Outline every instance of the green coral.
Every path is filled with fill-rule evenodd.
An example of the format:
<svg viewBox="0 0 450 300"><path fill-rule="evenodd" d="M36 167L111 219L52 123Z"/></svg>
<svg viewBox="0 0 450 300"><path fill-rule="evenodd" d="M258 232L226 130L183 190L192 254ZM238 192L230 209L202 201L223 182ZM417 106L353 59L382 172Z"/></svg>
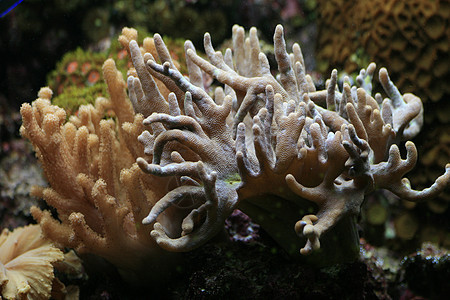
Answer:
<svg viewBox="0 0 450 300"><path fill-rule="evenodd" d="M65 108L65 110L69 112L68 116L77 111L80 105L90 104L94 104L95 100L99 97L103 96L107 96L107 86L102 82L92 85L94 86L80 87L70 87L66 89L63 93L53 98L52 103L58 106Z"/></svg>
<svg viewBox="0 0 450 300"><path fill-rule="evenodd" d="M124 78L126 78L128 69L132 66L126 51L116 38L113 38L109 49L102 52L96 52L79 48L73 51L67 52L57 64L55 69L47 75L47 85L54 91L53 104L63 107L70 114L76 112L79 106L85 104L93 104L98 96L107 96L107 88L102 78L102 66L105 60L109 57L114 59L116 66ZM172 58L179 63L179 69L183 74L187 74L187 70L184 53L184 40L168 37L164 37L164 41L170 51ZM142 44L144 38L154 36L143 30L139 31L144 33L138 36L138 43Z"/></svg>
<svg viewBox="0 0 450 300"><path fill-rule="evenodd" d="M77 50L66 53L63 57L61 61L56 64L56 69L49 73L47 77L47 84L54 91L53 103L62 107L72 113L76 111L80 105L84 104L93 103L98 96L106 96L106 85L101 79L102 69L102 64L107 57L106 53L102 52L98 53L77 48Z"/></svg>

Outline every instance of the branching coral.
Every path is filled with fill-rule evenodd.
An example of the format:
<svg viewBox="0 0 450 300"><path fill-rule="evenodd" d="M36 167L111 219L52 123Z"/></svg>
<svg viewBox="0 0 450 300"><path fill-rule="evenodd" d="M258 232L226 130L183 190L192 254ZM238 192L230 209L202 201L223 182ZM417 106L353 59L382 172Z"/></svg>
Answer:
<svg viewBox="0 0 450 300"><path fill-rule="evenodd" d="M348 73L353 73L370 61L375 61L379 64L389 66L390 73L397 86L404 92L410 92L419 96L424 103L426 112L423 132L414 141L420 144L417 168L408 175L415 186L424 187L433 183L443 161L449 161L444 142L439 147L435 147L440 138L434 136L433 132L439 131L441 137L449 127L449 120L446 116L450 116L448 101L450 87L447 83L450 76L449 59L449 45L450 33L449 26L450 7L447 1L411 0L413 1L397 0L355 1L330 0L325 1L317 1L318 23L317 50L318 68L322 72L340 67ZM441 207L448 206L449 192L445 191L434 201L442 203Z"/></svg>
<svg viewBox="0 0 450 300"><path fill-rule="evenodd" d="M423 112L421 100L411 94L401 95L383 67L379 72L380 81L389 97L383 100L380 94L371 97L371 82L375 68L374 63L361 72L358 82L361 88L353 87L346 81L341 89L337 87L337 71L333 71L326 90L317 92L310 76L306 75L301 48L295 43L291 53L287 53L282 25L275 28L274 50L279 72L277 76L272 75L267 57L260 51L256 28L252 28L246 39L243 27L233 26L233 49L227 49L224 54L214 51L209 34L205 34L204 43L207 60L199 56L190 40L185 43L186 61L189 77L183 76L174 63L161 37L157 34L138 48L135 31L125 28L120 39L131 56L134 68L129 70L127 81L130 101L126 98L125 87L111 59L102 67L112 100L98 99L95 106L82 106L77 117L72 116L66 125L64 111L49 104L50 91L44 88L33 105L24 104L21 111L24 121L21 133L32 141L52 187L33 191L57 210L60 223L48 214L34 207L33 215L40 223L46 235L63 245L103 256L123 270L138 270L162 261L154 258L161 254L154 242L171 251L189 251L208 241L222 230L224 221L235 208L240 208L259 223L289 253L301 247L296 233L306 238L301 253L308 254L316 250L331 248L333 234L324 234L337 227L347 231L337 237L340 241L357 242L354 220L367 193L380 188L387 189L407 200L418 201L429 199L449 185L450 165L446 165L446 171L429 189L414 191L403 177L415 164L417 152L413 142L406 142L407 157L402 160L397 143L411 138L420 130ZM210 94L203 84L205 73L224 85ZM104 120L104 110L113 108L116 118ZM145 51L147 43L154 45L153 54Z"/></svg>
<svg viewBox="0 0 450 300"><path fill-rule="evenodd" d="M413 142L406 142L407 160L401 159L399 148L393 143L409 139L417 134L422 124L423 112L421 100L412 94L401 95L390 79L385 68L380 69L380 81L389 98L382 100L381 95L371 96L370 84L375 68L374 63L361 72L358 82L365 88L351 87L346 81L341 92L336 85L337 72L333 71L326 91L316 91L310 77L305 72L300 47L295 43L292 54L287 53L281 25L276 28L274 36L275 55L280 75L276 78L271 74L267 59L259 50L256 30L252 28L248 39L244 42L244 30L236 25L233 29L233 51L227 50L224 56L213 49L209 34L205 35L205 51L209 61L203 60L187 42L186 50L190 79L185 78L165 59L160 65L147 55L147 72L172 80L184 93L184 115L178 105L183 99L172 94L170 113L154 112L143 121L147 125L163 124L164 129L152 133L145 131L140 137L152 159L151 163L142 158L138 158L138 164L145 172L159 176L181 176L186 184L166 194L153 208L143 223L152 223L159 214L182 197L195 194L200 202L184 220L182 236L177 239L169 238L164 232L164 228L157 223L152 234L163 248L182 251L198 246L198 240L207 240L217 232L210 223L212 214L219 223L236 207L240 207L251 216L262 212L265 206L287 202L293 208L303 207L304 198L316 204L319 210L313 215L307 215L295 225L296 232L307 237L307 242L301 253L306 254L320 248L319 238L345 216L357 216L365 195L377 188L387 189L406 200L419 201L434 197L449 184L450 164L432 187L421 191L411 189L408 180L402 178L415 164L417 152ZM217 88L213 100L200 85L201 69L225 85L225 89ZM263 221L262 226L270 232L275 224ZM326 109L313 103L322 100L327 103ZM145 77L139 76L144 86ZM137 46L131 42L130 49ZM274 212L264 211L268 216Z"/></svg>
<svg viewBox="0 0 450 300"><path fill-rule="evenodd" d="M50 104L51 90L44 87L39 93L39 97L32 105L23 104L21 111L23 123L20 133L32 142L51 188L35 188L31 193L42 198L57 211L59 220L55 220L49 212L33 206L32 215L40 224L45 235L60 246L75 248L80 253L93 253L105 258L117 266L127 279L131 281L135 280L136 272L142 271L149 264L158 265L157 257L163 255L151 237L148 227L140 226L141 221L153 204L167 192L164 187L169 186L169 180L157 178L145 177L135 163L136 158L145 154L135 141L142 127L142 116L134 114L131 104L126 98L125 84L113 61L108 59L103 66L104 76L111 95L111 99L97 98L95 107L91 105L81 106L77 116L71 116L69 122L65 123L67 115L63 109ZM117 120L103 118L108 108L113 109Z"/></svg>

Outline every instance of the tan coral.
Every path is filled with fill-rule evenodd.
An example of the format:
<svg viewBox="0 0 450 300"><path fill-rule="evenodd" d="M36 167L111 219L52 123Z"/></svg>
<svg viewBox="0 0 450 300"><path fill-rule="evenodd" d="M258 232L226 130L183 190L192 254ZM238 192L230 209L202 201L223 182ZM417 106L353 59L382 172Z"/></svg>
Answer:
<svg viewBox="0 0 450 300"><path fill-rule="evenodd" d="M127 80L130 102L126 98L124 87L111 60L105 61L104 74L110 90L111 100L99 99L95 107L85 107L65 125L65 114L44 99L37 99L32 106L24 104L22 110L24 121L22 134L32 140L52 187L35 191L57 210L61 223L50 217L49 213L34 209L33 214L48 236L64 245L103 256L123 270L156 268L161 256L154 243L169 251L188 251L200 246L222 231L224 221L235 208L241 209L259 223L287 252L296 253L300 247L303 254L324 251L334 257L326 262L342 261L358 253L358 239L354 220L367 193L380 188L387 189L409 201L423 201L435 196L450 183L450 165L431 187L420 191L414 190L403 176L414 167L418 152L412 142L406 142L407 156L402 160L397 144L414 137L422 125L423 112L421 100L412 94L401 94L390 79L386 69L380 69L379 79L388 98L383 99L379 93L372 96L372 78L375 73L375 64L361 71L355 87L346 81L342 89L337 88L337 71L333 71L324 91L317 91L310 76L306 74L300 46L295 43L290 54L286 47L283 26L276 26L274 37L274 51L279 73L273 76L266 56L260 50L256 28L251 28L247 38L243 28L236 25L233 29L233 49L227 49L224 54L214 51L209 33L204 36L204 46L207 59L200 57L190 41L186 41L185 48L189 78L179 72L161 38L154 37L157 56L142 52L136 41L127 39L134 67ZM205 72L223 85L209 94L202 83ZM113 108L116 118L103 119L104 108ZM157 79L171 91L166 97L158 88Z"/></svg>
<svg viewBox="0 0 450 300"><path fill-rule="evenodd" d="M162 38L159 34L155 34L153 38L148 37L144 38L142 46L139 50L141 51L141 56L148 52L152 57L159 58L158 53L155 48L164 45ZM133 40L137 42L138 33L136 29L132 28L125 27L122 29L122 33L119 37L118 40L121 44L127 51L130 56L130 51L129 42ZM168 95L170 91L159 79L153 80L157 86L157 90L161 93L163 97L167 99ZM128 72L128 76L136 74L136 70L131 68ZM134 68L142 68L143 66L135 61L133 63ZM171 60L175 67L179 67L179 62L174 60L174 61ZM168 54L168 50L166 49L165 55L170 57L170 54ZM132 56L136 58L136 55Z"/></svg>
<svg viewBox="0 0 450 300"><path fill-rule="evenodd" d="M80 253L93 253L103 257L115 264L128 280L135 281L140 277L136 274L150 264L157 265L160 260L150 262L157 257L163 255L150 236L150 229L139 225L144 213L167 191L163 188L169 186L169 180L158 178L142 178L143 173L137 168L135 161L138 156L144 155L142 147L137 144L137 136L142 130L142 116L135 114L126 94L125 84L120 73L116 69L113 60L107 60L103 67L103 73L111 95L110 99L98 98L95 105L81 106L77 116L71 116L67 122L64 110L50 104L51 91L46 87L41 90L38 98L32 105L23 104L21 110L23 121L21 134L32 141L51 187L47 188L34 188L33 194L44 199L57 210L59 220L54 219L48 211L42 211L36 207L32 207L32 214L42 227L44 235L61 246L74 248ZM115 118L105 119L106 109L113 109Z"/></svg>
<svg viewBox="0 0 450 300"><path fill-rule="evenodd" d="M296 230L308 238L302 253L306 254L320 248L319 238L341 220L358 214L365 194L377 188L385 188L410 201L426 200L435 196L449 183L450 166L431 188L421 191L412 190L403 176L414 165L417 154L414 144L407 141L407 159L401 160L396 142L415 137L423 123L423 111L420 99L411 94L401 95L384 68L379 72L380 81L389 98L383 100L381 95L371 96L371 79L375 69L375 64L362 72L358 81L362 88L351 87L345 83L343 92L336 90L337 72L333 71L326 91L316 91L304 69L304 64L297 44L290 55L286 52L282 26L277 26L274 36L275 54L280 74L277 79L270 73L266 57L259 49L255 29L251 29L247 42L243 43L243 29L233 27L234 50L226 50L225 55L214 51L209 35L205 34L205 51L209 62L201 58L191 49L186 50L187 58L204 71L225 85L225 98L221 89L216 90L216 101L203 91L203 87L187 80L167 62L158 64L151 59L147 61L148 68L169 78L186 93L183 114L174 97L171 113L153 113L143 122L147 125L163 124L165 129L153 134L145 131L141 138L146 146L146 153L154 154L151 163L140 158L137 163L146 172L160 176L180 176L185 178L187 184L170 192L153 207L144 223L151 223L163 211L181 198L195 194L197 199L204 198L183 221L183 234L175 239L169 237L160 224L156 224L152 234L163 248L175 251L186 251L198 246L200 240L207 240L217 232L210 220L213 216L219 223L234 207L239 207L259 222L282 245L290 252L290 239L279 231L284 227L276 222L292 222L293 212L305 206L303 198L313 202L320 208L317 213L298 223ZM178 150L173 142L196 153L199 157L193 161ZM202 75L198 69L193 68L190 73L195 79ZM228 104L232 101L231 118L226 118ZM311 100L326 103L326 109L314 104ZM263 218L257 216L266 214L275 216ZM278 205L280 216L274 211Z"/></svg>
<svg viewBox="0 0 450 300"><path fill-rule="evenodd" d="M57 248L53 246L51 242L41 236L41 228L37 225L29 225L29 226L18 228L11 232L6 229L0 234L0 293L4 299L49 299L51 295L54 278L54 264L59 261L62 261L64 257L63 253Z"/></svg>
<svg viewBox="0 0 450 300"><path fill-rule="evenodd" d="M321 72L329 72L334 68L344 69L347 73L352 73L365 66L368 61L375 61L380 65L389 66L390 75L401 91L414 93L424 101L425 121L423 132L415 141L425 147L419 147L419 156L428 160L419 159L417 168L410 176L413 183L419 186L429 185L435 180L437 161L432 169L428 161L430 157L435 157L437 140L435 131L444 132L449 128L449 119L439 118L440 114L449 114L448 96L450 95L450 87L447 83L450 76L449 46L450 34L449 22L450 18L450 8L448 1L438 0L434 1L420 0L365 0L341 2L318 1L318 25L319 29L317 51L318 66L322 66ZM438 201L448 200L450 196L447 189ZM342 56L342 48L349 49L350 55ZM445 150L439 153L440 160L448 156ZM438 147L445 148L445 143ZM431 140L433 145L428 145Z"/></svg>

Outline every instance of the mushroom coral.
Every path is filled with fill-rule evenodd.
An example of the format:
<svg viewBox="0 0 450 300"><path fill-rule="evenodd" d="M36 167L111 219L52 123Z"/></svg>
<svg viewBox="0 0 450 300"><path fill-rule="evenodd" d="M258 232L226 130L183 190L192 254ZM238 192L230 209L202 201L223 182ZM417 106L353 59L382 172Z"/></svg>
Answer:
<svg viewBox="0 0 450 300"><path fill-rule="evenodd" d="M18 228L11 232L5 228L0 235L0 295L6 299L49 299L51 295L54 278L54 270L53 263L64 260L64 254L49 241L41 236L41 230L39 225L29 225L29 226Z"/></svg>
<svg viewBox="0 0 450 300"><path fill-rule="evenodd" d="M128 100L124 83L111 58L104 63L103 71L111 99L99 98L95 106L81 106L77 116L71 116L66 124L64 110L50 104L50 89L42 89L38 100L22 106L23 125L21 131L33 144L52 188L35 189L34 194L43 197L48 204L56 208L59 220L55 220L48 212L33 207L32 213L41 225L45 234L62 245L102 256L123 270L144 270L164 264L161 248L174 252L189 251L202 245L223 230L225 220L237 207L256 220L288 253L315 253L329 263L353 258L359 252L355 220L366 194L376 189L387 189L408 201L424 201L437 195L449 184L450 164L431 187L420 191L413 190L404 175L414 167L418 152L412 142L406 142L406 159L402 159L397 143L411 139L419 132L423 119L422 100L411 94L401 95L383 67L378 76L388 98L370 94L375 63L360 72L357 82L359 88L345 81L342 88L337 87L337 71L333 71L324 91L317 91L310 76L306 74L300 46L294 43L291 54L287 52L282 25L275 27L274 48L279 75L273 76L267 57L260 51L256 28L251 28L247 38L243 28L236 25L233 29L233 49L227 49L224 54L214 51L209 34L205 34L204 43L207 60L199 56L190 40L185 43L186 62L189 76L180 73L161 37L157 33L151 41L156 51L148 52L137 44L135 30L125 28L120 40L127 48L134 66L127 74ZM204 86L205 73L222 84L210 93ZM104 118L106 110L113 110L114 118Z"/></svg>

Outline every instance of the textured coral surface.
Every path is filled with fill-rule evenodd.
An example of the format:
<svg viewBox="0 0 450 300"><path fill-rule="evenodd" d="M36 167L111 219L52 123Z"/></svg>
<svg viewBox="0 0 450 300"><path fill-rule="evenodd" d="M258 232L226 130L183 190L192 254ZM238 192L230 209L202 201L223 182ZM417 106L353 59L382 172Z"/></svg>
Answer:
<svg viewBox="0 0 450 300"><path fill-rule="evenodd" d="M405 0L347 1L334 0L330 1L318 1L318 36L317 53L318 65L322 72L328 72L335 68L344 70L348 73L354 73L371 61L375 61L380 66L387 66L392 79L402 92L410 92L419 96L424 103L424 124L422 132L413 141L418 144L419 156L416 168L410 174L411 184L419 188L423 188L431 184L441 170L440 167L450 160L449 142L448 138L450 130L450 105L448 99L450 92L448 81L450 77L450 54L449 50L450 30L450 6L448 1L438 0ZM408 232L430 237L433 241L442 243L445 238L436 238L436 232L449 226L449 222L435 222L440 219L450 219L450 193L448 189L434 200L410 209L409 218L419 229ZM446 234L441 232L440 236Z"/></svg>
<svg viewBox="0 0 450 300"><path fill-rule="evenodd" d="M164 55L158 55L162 61L159 65L148 55L142 58L137 50L131 51L135 66L147 64L147 69L136 67L137 76L128 81L135 110L149 116L144 121L145 125L165 124L164 131L146 131L139 137L145 146L146 153L153 155L151 163L141 158L136 161L145 172L160 176L183 176L186 183L169 193L154 206L143 223L154 223L159 214L176 201L191 195L204 198L183 221L181 237L175 239L168 236L160 224L156 223L152 233L159 245L170 250L187 250L198 246L198 240L215 234L214 225L237 206L262 225L290 253L293 246L288 233L289 223L304 216L295 226L296 232L307 237L307 244L300 252L307 254L320 248L319 237L343 219L357 215L365 194L377 188L388 189L406 200L417 201L434 197L448 184L449 170L430 188L419 192L411 189L408 181L401 177L413 168L417 155L413 142L406 142L407 158L402 160L396 143L414 137L419 131L423 121L421 100L412 94L401 95L383 67L379 73L380 82L389 97L383 100L381 95L371 96L371 83L375 68L374 63L361 72L357 80L360 89L345 83L341 91L336 86L337 72L333 71L326 91L316 91L309 75L305 75L303 60L299 45L294 43L292 55L287 53L281 25L276 28L274 36L274 48L279 74L276 79L270 72L266 57L260 50L256 30L252 28L246 40L242 28L235 26L233 30L233 51L227 50L224 55L214 51L209 35L205 35L204 46L209 62L198 56L188 43L186 52L190 76L188 82ZM141 107L154 91L142 89L138 85L145 86L149 73L177 84L169 98L169 114L154 109L144 111ZM202 89L201 69L226 86L217 88L212 97ZM313 214L307 214L308 206L303 198L319 206ZM326 108L317 105L322 101L326 104ZM131 41L130 49L137 47ZM185 94L178 97L179 89Z"/></svg>
<svg viewBox="0 0 450 300"><path fill-rule="evenodd" d="M399 88L405 92L412 92L417 94L425 101L440 101L442 96L450 94L450 87L446 82L450 75L449 41L450 37L449 23L450 13L450 6L447 0L418 0L408 1L404 0L348 1L333 0L331 1L319 1L319 16L318 59L326 65L325 69L330 70L337 67L345 69L349 73L357 71L359 67L370 61L375 61L381 65L388 66L394 80Z"/></svg>
<svg viewBox="0 0 450 300"><path fill-rule="evenodd" d="M34 189L33 194L42 198L58 212L58 220L48 212L35 207L32 212L45 234L60 245L73 248L82 253L93 253L109 260L130 280L147 278L149 267L162 272L152 276L162 278L163 269L169 268L167 250L176 252L194 250L223 231L225 220L237 207L246 213L289 253L315 254L335 262L354 258L359 250L355 221L366 194L378 189L387 189L403 199L416 202L433 198L449 185L450 167L428 188L417 192L403 176L415 166L417 149L410 139L417 135L423 123L422 101L412 94L401 94L391 80L385 67L380 69L378 76L387 98L379 94L372 95L372 81L376 67L373 63L360 72L354 87L346 79L342 87L337 85L337 71L333 70L325 90L318 91L306 73L300 46L294 43L291 54L286 48L283 26L276 26L273 40L278 75L272 74L267 58L260 50L257 30L253 27L247 35L242 27L235 25L233 29L233 47L223 53L214 51L209 33L204 36L205 59L199 56L190 40L184 43L188 77L179 71L160 35L145 39L139 48L136 30L125 28L119 40L130 54L133 66L129 71L126 85L111 58L103 64L103 73L111 99L97 98L95 105L81 106L77 115L66 120L66 111L50 103L52 92L47 87L41 90L36 101L22 106L23 125L20 132L32 142L51 187ZM204 85L205 73L212 77L221 85L211 90ZM406 158L401 158L400 149L405 140Z"/></svg>
<svg viewBox="0 0 450 300"><path fill-rule="evenodd" d="M64 256L60 250L52 245L50 241L41 237L41 228L37 225L30 225L26 227L20 227L11 232L6 229L1 232L0 239L0 294L6 299L49 299L51 294L54 277L54 270L53 263L63 260Z"/></svg>

